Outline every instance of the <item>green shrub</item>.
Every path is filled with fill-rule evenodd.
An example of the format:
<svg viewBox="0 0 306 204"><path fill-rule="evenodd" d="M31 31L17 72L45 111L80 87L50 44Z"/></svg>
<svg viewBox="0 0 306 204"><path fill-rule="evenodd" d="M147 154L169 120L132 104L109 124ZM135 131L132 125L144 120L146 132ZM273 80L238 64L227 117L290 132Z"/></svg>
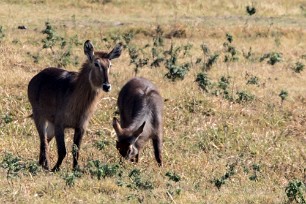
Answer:
<svg viewBox="0 0 306 204"><path fill-rule="evenodd" d="M281 102L283 103L284 99L285 101L288 96L288 92L284 90L281 90L280 94L279 92L279 97L281 98Z"/></svg>
<svg viewBox="0 0 306 204"><path fill-rule="evenodd" d="M181 179L181 177L177 174L174 172L168 172L165 174L169 179L170 180L171 180L175 182L179 182Z"/></svg>
<svg viewBox="0 0 306 204"><path fill-rule="evenodd" d="M8 178L12 178L18 176L19 172L25 169L26 168L26 164L17 156L15 156L11 153L5 153L5 155L2 162L0 163L1 167L7 170L7 176Z"/></svg>
<svg viewBox="0 0 306 204"><path fill-rule="evenodd" d="M237 91L238 98L237 98L236 102L240 103L247 102L254 100L255 96L245 91Z"/></svg>
<svg viewBox="0 0 306 204"><path fill-rule="evenodd" d="M135 189L148 190L150 190L154 188L154 187L153 183L147 180L145 180L141 179L141 174L139 169L133 169L129 174L130 180L131 178L132 183L127 185L127 187Z"/></svg>
<svg viewBox="0 0 306 204"><path fill-rule="evenodd" d="M198 73L196 77L196 80L195 81L197 82L199 87L206 92L209 92L209 89L211 85L211 82L206 73L201 73L203 72L199 73Z"/></svg>
<svg viewBox="0 0 306 204"><path fill-rule="evenodd" d="M120 167L118 164L103 164L98 160L93 160L89 161L86 167L87 171L88 170L92 177L97 177L99 181L100 180L102 179L100 178L111 177L119 173Z"/></svg>
<svg viewBox="0 0 306 204"><path fill-rule="evenodd" d="M246 12L249 13L247 14L251 16L255 14L256 12L256 8L253 6L246 6Z"/></svg>
<svg viewBox="0 0 306 204"><path fill-rule="evenodd" d="M297 73L301 73L304 69L305 65L304 64L300 62L296 62L292 69L293 69L293 71Z"/></svg>
<svg viewBox="0 0 306 204"><path fill-rule="evenodd" d="M226 180L227 180L236 173L235 168L237 164L235 162L234 164L228 165L228 167L227 171L224 175L219 178L215 178L212 180L212 184L213 182L215 186L219 189L225 184Z"/></svg>
<svg viewBox="0 0 306 204"><path fill-rule="evenodd" d="M267 53L263 55L260 59L260 62L265 61L263 60L268 59L267 63L271 65L273 65L277 63L282 61L282 54L277 52L270 52L272 53Z"/></svg>
<svg viewBox="0 0 306 204"><path fill-rule="evenodd" d="M3 26L0 26L0 42L5 36Z"/></svg>
<svg viewBox="0 0 306 204"><path fill-rule="evenodd" d="M247 84L254 85L259 85L259 78L256 76L252 76L248 79Z"/></svg>
<svg viewBox="0 0 306 204"><path fill-rule="evenodd" d="M305 193L306 189L305 185L302 181L296 180L289 182L285 189L286 194L290 202L296 201L298 203L305 204L306 202L306 201L303 195L303 190Z"/></svg>

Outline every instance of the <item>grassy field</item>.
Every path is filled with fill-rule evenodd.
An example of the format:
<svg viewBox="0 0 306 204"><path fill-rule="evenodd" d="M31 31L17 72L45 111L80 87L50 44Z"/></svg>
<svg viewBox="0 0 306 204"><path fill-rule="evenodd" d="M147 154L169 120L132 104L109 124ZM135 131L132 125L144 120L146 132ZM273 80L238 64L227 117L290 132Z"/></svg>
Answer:
<svg viewBox="0 0 306 204"><path fill-rule="evenodd" d="M306 4L304 0L249 1L234 0L230 1L175 0L166 2L159 0L80 0L76 1L26 0L5 0L0 3L0 203L306 203L306 76L304 68L306 61ZM28 117L32 112L27 96L27 84L33 76L47 66L60 66L76 72L86 58L83 52L83 43L88 39L92 40L96 50L109 50L120 40L124 45L123 55L113 62L110 79L113 88L110 93L103 93L97 110L89 125L89 129L84 138L80 153L81 171L73 172L71 151L73 131L67 130L65 138L69 153L63 163L61 171L54 173L44 171L38 166L39 140L33 121ZM150 79L156 84L165 100L164 121L164 143L163 147L164 167L159 168L155 161L152 146L148 143L138 164L121 161L115 146L116 136L111 124L116 110L116 101L119 90L134 74ZM50 159L53 166L57 157L55 140L50 143ZM245 9L256 7L256 13L250 16ZM24 25L28 29L17 29ZM46 22L51 26L47 29Z"/></svg>

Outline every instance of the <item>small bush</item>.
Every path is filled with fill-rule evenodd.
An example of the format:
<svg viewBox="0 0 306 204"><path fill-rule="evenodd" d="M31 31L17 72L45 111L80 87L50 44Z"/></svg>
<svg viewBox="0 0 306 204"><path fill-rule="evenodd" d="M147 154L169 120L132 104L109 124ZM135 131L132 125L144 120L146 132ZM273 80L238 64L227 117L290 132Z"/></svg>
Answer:
<svg viewBox="0 0 306 204"><path fill-rule="evenodd" d="M149 59L144 55L144 49L148 47L148 45L144 46L146 47L141 48L137 48L134 46L132 46L128 47L128 50L130 58L130 64L134 64L135 68L134 69L135 76L139 73L140 69L141 68L148 64Z"/></svg>
<svg viewBox="0 0 306 204"><path fill-rule="evenodd" d="M170 180L171 180L175 182L179 182L181 179L181 177L177 174L174 172L168 172L165 174L169 179Z"/></svg>
<svg viewBox="0 0 306 204"><path fill-rule="evenodd" d="M108 147L109 143L108 141L99 140L101 141L96 141L94 144L94 146L99 150L103 150L107 145Z"/></svg>
<svg viewBox="0 0 306 204"><path fill-rule="evenodd" d="M284 90L281 90L280 94L279 92L279 96L281 99L282 104L287 98L288 96L288 92Z"/></svg>
<svg viewBox="0 0 306 204"><path fill-rule="evenodd" d="M224 99L231 101L233 101L233 97L230 93L229 89L230 83L230 76L222 76L218 82L218 88L220 88L222 92L220 93L220 91L218 90L215 91L215 95L219 95L221 94L222 95Z"/></svg>
<svg viewBox="0 0 306 204"><path fill-rule="evenodd" d="M237 164L235 163L230 165L229 166L229 167L227 171L224 175L219 178L216 178L212 180L212 184L213 182L215 186L219 189L223 186L221 185L224 185L226 180L227 180L236 173L235 168Z"/></svg>
<svg viewBox="0 0 306 204"><path fill-rule="evenodd" d="M15 156L11 153L5 153L4 159L3 160L0 164L2 168L7 169L7 177L9 178L13 178L17 176L18 176L19 172L25 169L26 168L26 164L20 160L22 159L17 156Z"/></svg>
<svg viewBox="0 0 306 204"><path fill-rule="evenodd" d="M254 100L255 96L245 91L238 91L237 93L238 97L236 101L236 102L240 103L247 102Z"/></svg>
<svg viewBox="0 0 306 204"><path fill-rule="evenodd" d="M26 169L27 167L28 171L32 174L30 175L37 175L37 173L41 171L41 166L40 166L35 162L31 161L33 162L28 163Z"/></svg>
<svg viewBox="0 0 306 204"><path fill-rule="evenodd" d="M173 30L169 32L169 33L164 36L167 38L185 38L187 37L186 30L182 29L173 29Z"/></svg>
<svg viewBox="0 0 306 204"><path fill-rule="evenodd" d="M256 8L253 6L246 6L246 12L249 13L247 14L251 16L255 14L256 12Z"/></svg>
<svg viewBox="0 0 306 204"><path fill-rule="evenodd" d="M203 52L204 56L208 56L210 54L210 50L208 46L205 44L201 44L201 46L200 46Z"/></svg>
<svg viewBox="0 0 306 204"><path fill-rule="evenodd" d="M152 58L153 61L150 66L153 67L160 67L161 64L164 60L163 53L164 39L163 34L164 32L160 26L157 26L156 30L155 31L155 35L153 38L153 46L151 49Z"/></svg>
<svg viewBox="0 0 306 204"><path fill-rule="evenodd" d="M172 81L175 81L179 79L179 80L183 80L185 76L188 72L192 64L188 63L179 64L178 61L179 56L182 50L186 50L185 51L183 54L186 55L188 51L187 50L190 48L188 47L183 46L175 47L172 43L169 51L165 51L164 54L169 57L165 60L165 65L168 70L168 73L164 74L166 75L164 76Z"/></svg>
<svg viewBox="0 0 306 204"><path fill-rule="evenodd" d="M12 122L13 120L13 118L11 114L9 113L5 114L2 118L2 120L5 121L3 122L7 124Z"/></svg>
<svg viewBox="0 0 306 204"><path fill-rule="evenodd" d="M5 37L4 30L2 26L0 26L0 41Z"/></svg>
<svg viewBox="0 0 306 204"><path fill-rule="evenodd" d="M282 54L277 52L270 52L272 53L267 53L263 55L260 59L260 62L265 61L263 60L268 59L267 63L271 65L273 65L277 63L282 61Z"/></svg>
<svg viewBox="0 0 306 204"><path fill-rule="evenodd" d="M73 172L67 173L63 176L63 178L65 181L67 186L71 187L75 185L75 183L76 179L81 177L82 176L82 172L78 169L74 170Z"/></svg>
<svg viewBox="0 0 306 204"><path fill-rule="evenodd" d="M229 62L234 62L239 60L238 56L238 52L235 47L231 44L233 41L233 37L232 35L227 33L226 36L227 43L226 41L223 45L223 46L225 50L224 53L225 54L224 57L224 62L228 63Z"/></svg>
<svg viewBox="0 0 306 204"><path fill-rule="evenodd" d="M92 177L96 177L95 176L99 179L97 180L101 180L101 178L110 177L111 177L115 175L119 172L120 166L117 164L103 164L98 160L93 160L89 161L86 167L87 171L88 170Z"/></svg>
<svg viewBox="0 0 306 204"><path fill-rule="evenodd" d="M131 177L132 183L127 185L127 187L137 189L146 190L150 190L154 188L154 187L153 183L149 181L145 181L141 179L141 174L139 169L133 169L129 174L130 179Z"/></svg>
<svg viewBox="0 0 306 204"><path fill-rule="evenodd" d="M226 34L226 38L229 43L232 43L233 41L233 36L231 34L227 33Z"/></svg>
<svg viewBox="0 0 306 204"><path fill-rule="evenodd" d="M196 77L196 80L195 80L198 84L200 88L206 92L208 92L209 87L210 89L211 83L211 82L206 73L198 73Z"/></svg>
<svg viewBox="0 0 306 204"><path fill-rule="evenodd" d="M259 78L256 76L252 76L248 79L247 84L252 85L258 85L259 83Z"/></svg>
<svg viewBox="0 0 306 204"><path fill-rule="evenodd" d="M297 73L301 73L304 69L305 65L303 63L299 62L295 63L295 64L292 69L293 69L293 71Z"/></svg>
<svg viewBox="0 0 306 204"><path fill-rule="evenodd" d="M204 67L203 67L205 71L207 71L211 69L212 65L216 63L219 56L220 55L216 53L214 54L209 56L208 60L207 61L204 65Z"/></svg>
<svg viewBox="0 0 306 204"><path fill-rule="evenodd" d="M46 38L42 40L43 46L44 49L49 48L51 49L54 54L53 48L56 44L57 43L61 41L61 45L64 46L66 42L65 42L63 38L59 37L56 32L53 28L51 24L48 22L45 23L46 28L41 32L44 34L46 34Z"/></svg>
<svg viewBox="0 0 306 204"><path fill-rule="evenodd" d="M303 182L298 180L293 180L295 181L290 181L288 185L286 186L285 191L288 198L290 202L297 201L295 202L305 204L306 202L306 201L303 195L303 190L304 192L306 191L306 187L304 183Z"/></svg>
<svg viewBox="0 0 306 204"><path fill-rule="evenodd" d="M183 80L185 76L188 72L191 65L188 63L181 65L170 65L167 67L169 71L165 75L165 77L171 80L171 81L175 81L179 79L179 80Z"/></svg>
<svg viewBox="0 0 306 204"><path fill-rule="evenodd" d="M260 166L258 164L254 164L252 165L253 175L249 176L249 179L253 181L257 181L258 179L258 172L260 172Z"/></svg>

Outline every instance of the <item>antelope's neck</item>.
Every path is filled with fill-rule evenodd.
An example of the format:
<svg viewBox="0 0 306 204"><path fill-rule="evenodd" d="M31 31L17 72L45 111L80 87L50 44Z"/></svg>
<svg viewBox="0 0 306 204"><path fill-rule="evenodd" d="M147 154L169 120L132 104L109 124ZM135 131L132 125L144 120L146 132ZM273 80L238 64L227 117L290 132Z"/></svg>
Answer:
<svg viewBox="0 0 306 204"><path fill-rule="evenodd" d="M72 115L76 114L75 117L81 120L85 120L85 121L91 117L96 108L98 101L100 93L100 90L93 89L90 83L89 78L90 69L85 67L83 67L76 79L74 88L71 94L71 100L69 103L71 107L70 108Z"/></svg>

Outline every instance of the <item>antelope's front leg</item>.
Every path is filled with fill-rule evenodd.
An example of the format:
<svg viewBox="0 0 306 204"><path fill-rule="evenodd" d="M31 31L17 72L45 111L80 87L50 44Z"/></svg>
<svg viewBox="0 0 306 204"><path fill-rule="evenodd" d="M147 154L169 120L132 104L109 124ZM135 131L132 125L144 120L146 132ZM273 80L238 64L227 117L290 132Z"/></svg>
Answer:
<svg viewBox="0 0 306 204"><path fill-rule="evenodd" d="M84 128L77 128L75 129L74 138L74 143L72 148L73 160L73 167L75 170L78 166L78 162L80 146L82 141L83 135L84 137L85 132Z"/></svg>
<svg viewBox="0 0 306 204"><path fill-rule="evenodd" d="M154 137L153 141L153 145L155 158L157 162L160 167L163 166L162 161L162 143L161 136L158 137L157 135L156 140Z"/></svg>

